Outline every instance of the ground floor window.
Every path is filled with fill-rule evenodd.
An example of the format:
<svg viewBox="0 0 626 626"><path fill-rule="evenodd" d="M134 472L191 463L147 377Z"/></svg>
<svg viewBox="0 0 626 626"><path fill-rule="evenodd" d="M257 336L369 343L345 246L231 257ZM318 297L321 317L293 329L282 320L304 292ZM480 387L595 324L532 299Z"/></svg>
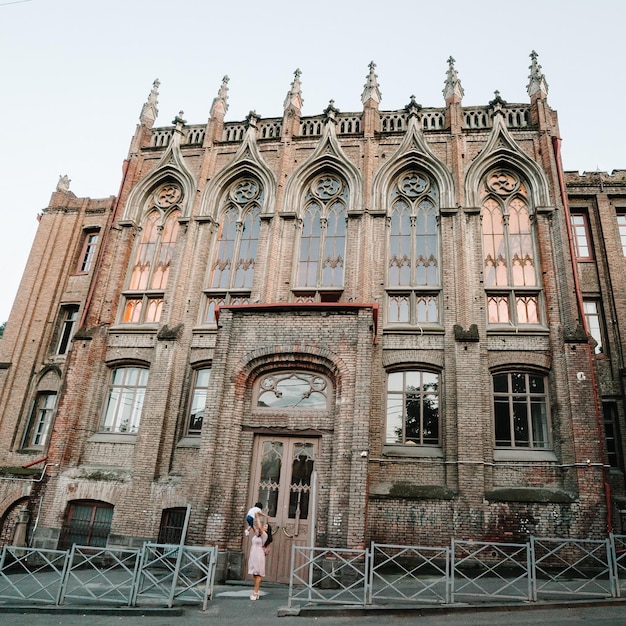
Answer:
<svg viewBox="0 0 626 626"><path fill-rule="evenodd" d="M98 501L81 500L69 502L62 529L59 549L69 549L73 544L85 546L105 547L110 532L114 506L107 503Z"/></svg>
<svg viewBox="0 0 626 626"><path fill-rule="evenodd" d="M438 445L440 433L439 414L439 374L433 372L414 370L408 370L389 373L387 382L386 431L386 444Z"/></svg>
<svg viewBox="0 0 626 626"><path fill-rule="evenodd" d="M538 374L515 371L517 372L498 373L493 376L495 445L499 447L532 448L546 449L551 446L549 434L547 391L547 382L544 376Z"/></svg>
<svg viewBox="0 0 626 626"><path fill-rule="evenodd" d="M158 542L160 544L178 544L181 542L187 508L183 507L176 507L163 510L160 524Z"/></svg>

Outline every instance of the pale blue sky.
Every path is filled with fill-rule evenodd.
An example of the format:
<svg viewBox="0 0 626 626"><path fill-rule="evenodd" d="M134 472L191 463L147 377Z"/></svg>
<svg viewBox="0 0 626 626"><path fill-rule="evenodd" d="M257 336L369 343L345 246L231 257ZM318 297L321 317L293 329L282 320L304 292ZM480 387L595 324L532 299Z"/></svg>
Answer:
<svg viewBox="0 0 626 626"><path fill-rule="evenodd" d="M464 105L482 105L493 99L496 88L507 102L526 102L531 50L536 50L550 88L549 103L559 114L565 169L582 171L626 169L626 121L624 117L623 30L626 19L626 2L619 0L580 1L528 0L522 3L458 0L437 3L415 0L294 2L290 0L207 2L188 0L0 0L0 172L6 199L0 206L0 322L7 320L37 227L36 215L45 208L61 174L68 174L74 194L97 198L117 194L122 165L143 104L156 77L161 80L157 126L168 125L180 109L190 124L205 123L224 74L230 75L228 121L242 120L253 109L265 117L279 116L296 67L302 69L303 115L319 115L332 98L343 112L362 110L360 98L370 62L374 59L382 95L381 110L404 108L413 94L424 107L444 106L442 92L449 55L453 56L465 92Z"/></svg>

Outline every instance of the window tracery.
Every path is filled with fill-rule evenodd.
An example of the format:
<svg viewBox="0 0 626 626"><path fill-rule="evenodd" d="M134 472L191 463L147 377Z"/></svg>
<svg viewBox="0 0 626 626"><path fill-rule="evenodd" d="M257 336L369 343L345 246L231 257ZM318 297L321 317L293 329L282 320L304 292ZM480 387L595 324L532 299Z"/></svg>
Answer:
<svg viewBox="0 0 626 626"><path fill-rule="evenodd" d="M393 184L389 197L389 232L387 266L387 322L392 323L419 324L439 322L439 293L440 289L439 262L439 195L437 187L427 174L416 170L409 170L402 173Z"/></svg>
<svg viewBox="0 0 626 626"><path fill-rule="evenodd" d="M224 196L215 254L210 269L206 297L204 323L215 323L215 307L226 304L247 304L253 283L260 231L260 217L264 199L264 190L257 180L251 177L243 177L234 182L227 191Z"/></svg>
<svg viewBox="0 0 626 626"><path fill-rule="evenodd" d="M152 194L148 202L148 211L143 224L132 267L128 288L125 293L125 302L122 319L123 323L159 323L164 301L164 293L167 285L179 230L179 220L181 213L178 202L182 199L182 190L177 184L169 182L158 187Z"/></svg>
<svg viewBox="0 0 626 626"><path fill-rule="evenodd" d="M344 284L348 199L349 189L346 183L338 176L332 173L325 173L315 178L309 185L305 193L296 281L297 288L315 290L308 296L309 300L319 299L319 290L332 290L342 289Z"/></svg>
<svg viewBox="0 0 626 626"><path fill-rule="evenodd" d="M541 322L540 303L540 292L538 281L533 222L527 186L514 171L499 168L490 172L484 180L481 191L482 205L482 232L484 267L484 282L487 300L488 320L490 324L536 324Z"/></svg>
<svg viewBox="0 0 626 626"><path fill-rule="evenodd" d="M263 376L258 383L256 407L302 409L326 409L328 405L330 386L329 382L322 376L314 373L295 371L287 371L283 372L276 372Z"/></svg>

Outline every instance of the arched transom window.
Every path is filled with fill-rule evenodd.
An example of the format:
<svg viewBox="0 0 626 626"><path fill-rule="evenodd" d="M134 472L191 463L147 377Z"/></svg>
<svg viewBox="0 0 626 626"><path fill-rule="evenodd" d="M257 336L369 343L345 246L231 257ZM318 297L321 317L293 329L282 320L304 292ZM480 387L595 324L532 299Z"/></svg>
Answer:
<svg viewBox="0 0 626 626"><path fill-rule="evenodd" d="M164 293L167 286L179 229L180 205L182 191L178 183L165 183L156 189L149 199L147 211L142 226L140 236L133 259L128 287L124 293L124 307L122 321L126 323L159 323L164 300Z"/></svg>
<svg viewBox="0 0 626 626"><path fill-rule="evenodd" d="M344 279L346 248L346 232L349 191L347 184L338 176L333 173L326 173L317 177L309 184L305 195L302 216L302 223L296 281L297 300L304 301L335 299L331 296L325 298L324 293L331 294L334 290L337 298L344 285Z"/></svg>
<svg viewBox="0 0 626 626"><path fill-rule="evenodd" d="M439 323L439 297L440 287L439 254L439 194L436 186L429 176L415 169L401 173L392 186L389 198L389 232L387 266L387 323L421 324Z"/></svg>
<svg viewBox="0 0 626 626"><path fill-rule="evenodd" d="M206 295L205 322L215 323L215 308L222 304L248 304L253 281L260 229L260 216L264 198L263 189L257 180L249 177L239 179L232 184L224 196L215 252L211 265Z"/></svg>
<svg viewBox="0 0 626 626"><path fill-rule="evenodd" d="M526 185L515 172L505 169L495 169L485 177L482 187L482 233L484 268L484 284L486 292L488 317L488 323L512 325L537 324L541 322L539 285L533 219Z"/></svg>
<svg viewBox="0 0 626 626"><path fill-rule="evenodd" d="M284 371L263 375L258 383L256 406L280 409L327 409L331 387L326 378L316 373L296 371Z"/></svg>

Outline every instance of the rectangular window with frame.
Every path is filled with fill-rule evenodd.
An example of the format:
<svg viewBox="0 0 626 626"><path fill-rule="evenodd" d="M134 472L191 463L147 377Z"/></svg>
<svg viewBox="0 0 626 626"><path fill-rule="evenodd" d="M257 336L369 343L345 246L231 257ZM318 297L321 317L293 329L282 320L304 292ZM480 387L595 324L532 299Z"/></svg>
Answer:
<svg viewBox="0 0 626 626"><path fill-rule="evenodd" d="M621 212L617 213L617 221L620 239L622 250L623 256L626 257L626 210L622 210Z"/></svg>
<svg viewBox="0 0 626 626"><path fill-rule="evenodd" d="M141 367L120 367L112 370L103 422L101 428L102 432L136 434L139 428L148 378L148 369Z"/></svg>
<svg viewBox="0 0 626 626"><path fill-rule="evenodd" d="M551 445L550 439L548 418L547 381L543 375L516 371L494 374L493 379L495 447L500 448L549 449Z"/></svg>
<svg viewBox="0 0 626 626"><path fill-rule="evenodd" d="M573 210L571 213L571 223L573 240L576 260L581 261L588 261L593 260L592 242L588 215L585 211L577 211Z"/></svg>
<svg viewBox="0 0 626 626"><path fill-rule="evenodd" d="M177 507L163 510L159 529L158 544L178 544L181 542L187 510L185 507Z"/></svg>
<svg viewBox="0 0 626 626"><path fill-rule="evenodd" d="M620 440L617 413L617 407L615 402L603 402L603 409L606 447L609 466L612 468L623 470L623 466L622 455L620 449Z"/></svg>
<svg viewBox="0 0 626 626"><path fill-rule="evenodd" d="M596 355L605 353L604 330L604 321L602 315L600 303L596 300L585 299L583 302L584 312L587 327L591 336L595 340L596 344L594 351Z"/></svg>
<svg viewBox="0 0 626 626"><path fill-rule="evenodd" d="M61 307L61 323L59 331L59 340L57 345L56 354L63 355L67 353L70 343L76 329L76 325L78 320L79 305L65 305Z"/></svg>
<svg viewBox="0 0 626 626"><path fill-rule="evenodd" d="M193 386L189 408L187 424L187 435L192 435L196 436L201 434L204 414L208 393L208 389L211 369L207 367L196 369L193 373Z"/></svg>
<svg viewBox="0 0 626 626"><path fill-rule="evenodd" d="M426 371L406 371L389 372L387 381L386 430L386 444L439 445L440 439L439 398L439 374Z"/></svg>
<svg viewBox="0 0 626 626"><path fill-rule="evenodd" d="M47 445L55 411L57 395L56 392L46 391L42 391L37 394L22 447L28 449L42 449Z"/></svg>
<svg viewBox="0 0 626 626"><path fill-rule="evenodd" d="M77 270L78 273L87 273L92 269L95 258L99 237L99 232L87 231L85 234L83 245L79 258Z"/></svg>

